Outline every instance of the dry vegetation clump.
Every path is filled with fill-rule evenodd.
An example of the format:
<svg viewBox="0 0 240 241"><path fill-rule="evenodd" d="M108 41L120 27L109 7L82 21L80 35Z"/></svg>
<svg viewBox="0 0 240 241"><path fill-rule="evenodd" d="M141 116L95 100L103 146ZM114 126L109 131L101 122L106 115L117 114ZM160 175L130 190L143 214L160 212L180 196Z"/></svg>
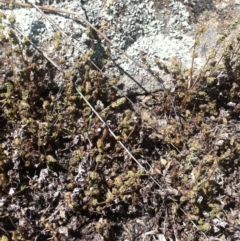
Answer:
<svg viewBox="0 0 240 241"><path fill-rule="evenodd" d="M113 87L118 79L108 80L91 63L92 51L78 59L68 70L64 70L64 61L59 60L60 74L52 65L33 49L28 38L21 42L12 27L1 31L1 44L0 121L0 230L1 240L236 240L239 236L240 206L240 167L239 163L240 147L240 106L239 102L240 88L239 38L223 41L225 48L221 60L216 64L210 61L198 76L194 76L193 68L184 74L179 68L175 68L175 91L158 93L150 95L142 102L136 98L119 97ZM79 93L83 94L88 101L104 120L104 125ZM140 164L137 164L119 143L123 143ZM109 134L108 128L114 131L116 138ZM56 51L62 48L58 40ZM55 76L59 78L59 82L51 81Z"/></svg>

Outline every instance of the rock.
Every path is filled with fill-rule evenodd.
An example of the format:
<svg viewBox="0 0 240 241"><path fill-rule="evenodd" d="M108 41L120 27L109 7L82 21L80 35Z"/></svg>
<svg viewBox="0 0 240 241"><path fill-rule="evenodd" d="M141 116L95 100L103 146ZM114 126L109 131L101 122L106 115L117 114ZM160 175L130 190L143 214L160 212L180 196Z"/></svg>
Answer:
<svg viewBox="0 0 240 241"><path fill-rule="evenodd" d="M231 22L240 15L240 0L182 0L177 1L169 0L156 1L144 0L118 0L96 1L97 0L81 1L74 0L70 2L53 3L50 7L60 8L80 13L85 18L104 33L112 41L111 52L111 59L108 59L104 74L110 78L120 75L120 80L117 86L119 87L119 95L130 95L141 94L158 91L163 89L163 85L167 88L171 88L172 75L158 68L155 60L158 59L170 69L172 64L170 59L176 58L180 64L181 71L187 68L191 68L192 62L193 47L196 33L200 25L204 24L206 29L197 48L198 57L194 59L194 63L193 67L196 73L206 62L208 51L216 48L217 36L225 31ZM18 8L13 11L16 15L16 24L24 35L28 35L40 48L51 56L51 49L53 49L54 30L49 21L45 19L34 9L28 9ZM75 39L73 42L76 47L72 54L69 58L77 59L80 56L84 55L89 49L84 24L62 14L58 14L50 12L46 15L53 20L69 36L74 35ZM106 41L100 37L101 43L98 41L93 42L92 48L96 51L96 55L93 61L101 68L101 64L104 52ZM156 78L127 58L117 48L122 49L136 61L150 69L154 72L159 72L160 84ZM4 9L5 14L8 15L12 12ZM63 45L68 42L63 39ZM57 58L56 53L52 57ZM233 36L237 30L232 32ZM144 58L141 52L145 53ZM68 49L67 44L64 48ZM37 4L37 1L31 1Z"/></svg>

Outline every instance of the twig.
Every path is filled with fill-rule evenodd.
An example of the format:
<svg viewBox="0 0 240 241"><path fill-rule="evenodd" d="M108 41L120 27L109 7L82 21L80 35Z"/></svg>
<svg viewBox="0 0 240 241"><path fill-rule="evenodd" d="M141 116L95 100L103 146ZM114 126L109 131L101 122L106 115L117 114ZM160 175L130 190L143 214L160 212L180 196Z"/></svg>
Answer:
<svg viewBox="0 0 240 241"><path fill-rule="evenodd" d="M3 228L0 226L0 230L1 230L6 234L9 239L10 237L10 236L8 232Z"/></svg>
<svg viewBox="0 0 240 241"><path fill-rule="evenodd" d="M146 171L146 170L139 162L131 153L124 144L120 141L119 141L117 137L111 129L98 113L94 108L88 101L85 97L77 88L77 86L75 86L76 89L79 94L90 108L99 119L107 128L110 133L114 138L128 154L138 165L140 168ZM161 188L162 188L160 184L151 176L150 175L151 180Z"/></svg>
<svg viewBox="0 0 240 241"><path fill-rule="evenodd" d="M62 70L52 59L48 57L46 53L37 47L33 42L29 40L32 46L39 52L50 62L52 62L50 63L60 71L62 72ZM19 30L21 29L19 29L15 26L14 25L15 30L21 34L23 36L25 35Z"/></svg>
<svg viewBox="0 0 240 241"><path fill-rule="evenodd" d="M137 164L140 168L146 171L146 170L132 154L122 142L118 140L117 136L114 133L107 124L101 117L91 104L88 101L82 93L78 90L76 84L75 86L76 90L93 112L106 127L110 133L120 145L128 154ZM101 36L105 39L112 45L112 42L102 33L98 30L86 20L78 14L74 12L61 9L55 9L47 7L41 6L35 6L38 8L44 11L49 11L58 12L76 15L84 22L93 29ZM130 56L128 55L122 50L118 48L118 50L140 67L145 69L149 71L150 70L136 61ZM37 48L38 51L42 53L44 57L48 59L55 67L61 71L62 71L60 67L56 64L48 57L44 54L44 52L39 49L32 43L33 46ZM32 7L32 5L30 4L15 2L16 5L26 7ZM160 184L151 176L150 177L150 178L155 184L161 188L162 188ZM10 3L9 1L1 0L0 1L0 2L5 3ZM156 79L156 76L151 73L151 75L153 75ZM22 34L20 30L18 30L21 34Z"/></svg>
<svg viewBox="0 0 240 241"><path fill-rule="evenodd" d="M45 19L46 19L57 29L66 37L69 38L69 36L57 25L45 14L44 13L39 7L39 6L36 5L32 3L28 3L31 5L45 17ZM90 56L88 59L94 67L104 75L107 75L105 74L101 71L101 70L90 58ZM71 38L70 41L81 53L82 53L81 49L76 45L74 43Z"/></svg>
<svg viewBox="0 0 240 241"><path fill-rule="evenodd" d="M44 11L63 13L64 13L77 16L76 19L83 21L86 25L90 27L95 31L108 42L109 42L110 45L113 45L112 41L108 38L107 38L105 34L104 34L95 27L92 24L79 14L73 11L63 9L59 8L54 8L43 6L34 5L38 8ZM153 74L153 72L147 67L141 63L137 61L120 48L116 47L116 49L126 57L129 59L139 67L143 69L149 73L152 76L161 84L164 91L165 91L165 87L164 87L162 79L161 79ZM15 2L15 5L23 7L31 8L34 7L30 4L26 3ZM0 0L0 3L10 4L10 1L4 0Z"/></svg>

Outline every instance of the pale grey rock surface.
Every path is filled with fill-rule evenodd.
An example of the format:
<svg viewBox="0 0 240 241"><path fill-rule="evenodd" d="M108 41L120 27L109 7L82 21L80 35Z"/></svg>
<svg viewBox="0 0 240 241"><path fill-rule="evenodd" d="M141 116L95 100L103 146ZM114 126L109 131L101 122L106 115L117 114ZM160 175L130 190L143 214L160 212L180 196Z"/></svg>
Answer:
<svg viewBox="0 0 240 241"><path fill-rule="evenodd" d="M240 13L240 0L184 0L180 1L168 0L155 1L145 0L91 0L85 1L74 0L70 1L59 1L60 3L53 2L50 6L55 8L59 8L73 11L78 13L85 18L102 32L112 41L111 52L111 58L108 62L104 74L110 78L120 75L121 77L118 86L120 95L143 94L164 89L162 83L142 68L139 68L135 63L128 59L117 50L120 48L137 61L150 67L152 72L159 72L159 77L164 84L165 88L172 88L172 75L166 73L158 68L154 59L158 59L167 65L171 65L171 59L176 58L180 61L182 69L191 67L192 55L192 47L194 43L194 37L198 26L202 23L206 24L207 30L203 35L203 39L199 48L199 57L194 60L194 68L198 69L202 67L206 60L206 55L208 50L214 47L217 37L235 17L239 17ZM48 17L69 36L74 38L73 42L65 41L62 49L59 54L54 50L53 41L55 27L38 12L34 9L18 8L13 11L16 15L16 25L24 35L28 35L37 46L47 53L51 58L56 59L62 56L67 56L66 66L71 66L76 60L80 56L90 49L86 42L87 38L85 30L85 25L81 21L77 21L65 14L47 13ZM101 68L100 64L106 43L104 39L100 37L100 41L93 44L93 50L97 53L93 61ZM41 5L47 5L49 1L36 1L32 0L33 3ZM12 11L4 9L4 5L1 6L7 16Z"/></svg>

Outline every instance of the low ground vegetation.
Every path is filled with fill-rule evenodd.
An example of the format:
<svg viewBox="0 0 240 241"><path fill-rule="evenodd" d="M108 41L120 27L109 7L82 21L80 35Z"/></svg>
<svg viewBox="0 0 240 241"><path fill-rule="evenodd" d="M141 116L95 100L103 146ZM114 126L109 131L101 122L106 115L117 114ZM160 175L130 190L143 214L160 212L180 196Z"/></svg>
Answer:
<svg viewBox="0 0 240 241"><path fill-rule="evenodd" d="M182 70L177 60L166 70L172 73L174 88L145 96L119 97L116 90L117 77L111 80L104 77L102 72L93 66L94 54L93 50L79 58L73 67L65 68L65 58L61 57L58 62L59 70L32 47L31 42L27 37L20 38L14 28L14 15L9 20L11 25L7 28L2 25L0 39L1 43L0 116L0 240L237 240L240 235L240 174L240 127L239 123L240 115L240 61L239 49L240 37L228 38L232 29L238 25L237 20L229 27L229 31L220 37L217 46L222 46L223 52L220 57L214 51L210 54L204 67L197 75L194 70L194 59L197 53L197 46L204 28L200 28L197 34L193 54L193 63L190 70ZM56 51L61 50L61 34L56 34ZM92 38L99 38L94 34L89 34L89 44ZM111 135L109 128L116 134ZM156 61L162 69L160 61ZM53 81L58 75L58 81Z"/></svg>

